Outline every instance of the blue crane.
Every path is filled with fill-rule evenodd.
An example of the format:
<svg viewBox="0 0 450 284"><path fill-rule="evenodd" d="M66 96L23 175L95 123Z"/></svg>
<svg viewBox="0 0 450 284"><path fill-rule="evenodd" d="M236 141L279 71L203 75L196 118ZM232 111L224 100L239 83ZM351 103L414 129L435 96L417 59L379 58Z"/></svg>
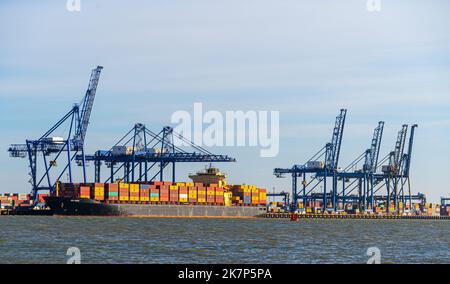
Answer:
<svg viewBox="0 0 450 284"><path fill-rule="evenodd" d="M337 180L338 165L343 136L347 111L346 109L341 109L339 114L336 118L335 125L333 131L331 142L327 144L315 154L303 165L295 165L291 168L274 168L274 175L277 177L282 177L286 174L292 174L292 197L291 210L296 211L298 204L298 200L302 198L304 206L309 201L319 199L323 200L323 210L327 210L328 200L330 197L334 209L336 204ZM314 191L319 185L322 185L322 193L317 194L313 197L309 194ZM327 192L327 178L332 177L332 188L330 193ZM298 191L298 177L302 177L302 192L300 196ZM306 175L311 175L311 181L307 181Z"/></svg>
<svg viewBox="0 0 450 284"><path fill-rule="evenodd" d="M375 185L374 176L378 163L385 122L384 121L380 121L374 130L370 146L370 148L360 155L339 173L338 171L338 180L342 180L342 189L341 193L337 194L336 197L341 202L344 209L347 200L357 201L360 209L372 209L374 204L373 190ZM352 170L363 160L365 160L361 169ZM358 187L358 194L354 196L353 191Z"/></svg>
<svg viewBox="0 0 450 284"><path fill-rule="evenodd" d="M168 165L172 164L172 182L176 180L176 164L182 162L199 162L203 163L218 162L235 162L235 159L225 155L216 155L184 138L182 135L174 131L171 127L167 126L157 133L153 132L141 123L136 123L133 128L129 131L108 150L98 150L92 155L85 155L86 161L94 161L95 167L95 182L102 182L102 165L106 165L109 170L107 177L105 177L104 182L113 182L117 180L121 180L127 182L146 182L153 181L159 178L160 182L164 180L164 175ZM84 158L81 154L75 158L80 161Z"/></svg>
<svg viewBox="0 0 450 284"><path fill-rule="evenodd" d="M405 152L406 140L407 142L408 125L403 125L397 136L394 150L387 155L382 161L381 164L388 162L387 166L383 164L381 173L374 174L375 179L378 186L374 193L376 193L385 187L386 192L386 196L377 196L376 199L386 201L388 210L392 199L394 202L395 211L399 211L399 201L401 200L405 206L407 200L411 208L412 204L412 200L418 200L422 203L424 203L425 197L423 194L411 195L410 175L410 171L413 148L415 134L415 130L419 125L415 124L411 126L409 138L408 149L406 153ZM408 194L405 194L405 189L406 185L408 190Z"/></svg>
<svg viewBox="0 0 450 284"><path fill-rule="evenodd" d="M34 199L37 200L39 191L48 191L53 192L55 182L59 181L66 172L69 181L73 182L72 167L72 163L77 155L81 152L84 182L86 182L86 170L84 156L84 141L100 75L103 66L99 66L92 70L88 88L84 97L81 112L79 104L75 104L69 112L68 112L38 139L27 139L25 144L13 144L7 149L11 157L28 158L29 162L32 189L31 193ZM62 169L58 172L55 168L60 167L59 162L64 159L64 152L67 159L63 163ZM69 131L63 137L55 136L60 130L64 132L64 128ZM42 159L37 160L41 155Z"/></svg>

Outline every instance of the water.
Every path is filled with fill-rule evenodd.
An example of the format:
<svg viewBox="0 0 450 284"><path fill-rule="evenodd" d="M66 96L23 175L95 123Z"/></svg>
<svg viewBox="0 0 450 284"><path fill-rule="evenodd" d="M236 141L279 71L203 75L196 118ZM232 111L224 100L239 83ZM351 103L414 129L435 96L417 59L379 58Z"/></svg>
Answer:
<svg viewBox="0 0 450 284"><path fill-rule="evenodd" d="M0 263L65 263L69 257L65 255L69 247L76 247L81 250L81 263L276 263L365 263L370 257L366 255L368 247L378 247L381 252L381 261L385 263L450 263L450 222L435 220L342 220L308 219L295 222L279 219L175 219L80 217L48 217L0 216Z"/></svg>

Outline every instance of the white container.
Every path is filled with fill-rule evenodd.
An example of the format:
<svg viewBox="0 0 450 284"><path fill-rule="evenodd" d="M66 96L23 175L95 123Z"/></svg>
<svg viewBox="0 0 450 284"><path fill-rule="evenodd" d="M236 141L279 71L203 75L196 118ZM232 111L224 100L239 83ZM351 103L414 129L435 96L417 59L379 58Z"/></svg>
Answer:
<svg viewBox="0 0 450 284"><path fill-rule="evenodd" d="M121 156L126 155L127 151L127 147L125 146L115 146L113 147L111 152L113 156Z"/></svg>
<svg viewBox="0 0 450 284"><path fill-rule="evenodd" d="M179 197L185 199L189 198L188 197L188 194L180 194Z"/></svg>
<svg viewBox="0 0 450 284"><path fill-rule="evenodd" d="M48 143L59 144L63 144L64 142L64 138L62 137L47 137L42 140Z"/></svg>
<svg viewBox="0 0 450 284"><path fill-rule="evenodd" d="M307 162L307 166L306 164L307 169L323 169L324 167L324 162L320 161L311 161Z"/></svg>

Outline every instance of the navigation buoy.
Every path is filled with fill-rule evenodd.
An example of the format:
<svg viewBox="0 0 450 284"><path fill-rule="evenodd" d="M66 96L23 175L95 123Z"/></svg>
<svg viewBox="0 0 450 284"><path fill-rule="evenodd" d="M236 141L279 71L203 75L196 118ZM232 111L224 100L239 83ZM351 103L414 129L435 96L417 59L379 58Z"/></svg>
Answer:
<svg viewBox="0 0 450 284"><path fill-rule="evenodd" d="M298 221L298 215L295 213L291 213L291 221Z"/></svg>

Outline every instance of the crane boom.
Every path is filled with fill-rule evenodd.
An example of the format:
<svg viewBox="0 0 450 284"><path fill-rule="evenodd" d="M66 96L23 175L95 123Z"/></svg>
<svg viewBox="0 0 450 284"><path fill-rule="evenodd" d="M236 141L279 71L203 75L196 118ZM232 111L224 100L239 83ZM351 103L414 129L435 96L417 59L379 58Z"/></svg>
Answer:
<svg viewBox="0 0 450 284"><path fill-rule="evenodd" d="M414 140L415 130L418 126L419 125L415 124L411 126L410 139L409 138L408 152L406 156L405 161L404 168L405 166L404 175L407 177L409 177L410 166L411 162L412 152L413 144Z"/></svg>
<svg viewBox="0 0 450 284"><path fill-rule="evenodd" d="M346 109L341 109L339 116L336 117L335 128L334 127L331 143L327 145L326 162L326 167L333 170L337 170L342 141L345 122L347 111Z"/></svg>
<svg viewBox="0 0 450 284"><path fill-rule="evenodd" d="M408 127L408 125L404 124L406 125L403 125L401 130L399 131L398 136L395 147L393 159L392 164L397 170L400 170L400 167L402 162L401 160L403 155L406 139Z"/></svg>
<svg viewBox="0 0 450 284"><path fill-rule="evenodd" d="M380 150L381 146L382 137L384 129L384 122L380 121L377 127L378 128L375 128L371 144L371 148L366 152L366 158L364 166L364 171L370 172L374 172L378 165L379 155Z"/></svg>
<svg viewBox="0 0 450 284"><path fill-rule="evenodd" d="M90 78L88 88L84 97L77 130L75 134L74 140L79 143L83 144L87 130L95 96L101 71L104 68L101 66L97 66L97 68L93 69Z"/></svg>

